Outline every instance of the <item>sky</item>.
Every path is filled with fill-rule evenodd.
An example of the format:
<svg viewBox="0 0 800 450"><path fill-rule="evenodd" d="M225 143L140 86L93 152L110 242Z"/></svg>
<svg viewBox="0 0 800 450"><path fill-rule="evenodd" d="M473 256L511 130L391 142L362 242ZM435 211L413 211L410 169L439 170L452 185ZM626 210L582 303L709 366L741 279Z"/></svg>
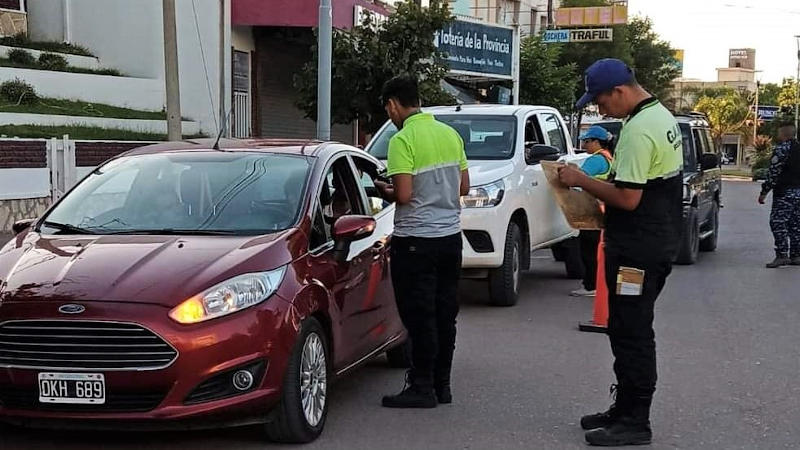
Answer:
<svg viewBox="0 0 800 450"><path fill-rule="evenodd" d="M670 42L673 47L685 50L684 77L713 81L717 79L716 68L728 66L728 50L732 48L756 48L756 59L757 79L763 82L779 82L786 77L794 77L797 69L797 43L794 35L800 35L800 0L629 0L629 15L646 15L653 19L655 31L665 40Z"/></svg>

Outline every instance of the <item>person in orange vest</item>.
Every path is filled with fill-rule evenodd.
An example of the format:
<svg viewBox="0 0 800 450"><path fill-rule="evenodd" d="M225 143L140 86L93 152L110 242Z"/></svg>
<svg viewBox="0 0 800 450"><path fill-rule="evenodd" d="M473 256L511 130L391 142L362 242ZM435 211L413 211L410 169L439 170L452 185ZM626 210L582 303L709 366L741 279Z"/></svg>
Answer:
<svg viewBox="0 0 800 450"><path fill-rule="evenodd" d="M582 146L591 156L584 161L581 168L587 175L600 180L607 180L608 176L611 171L612 155L609 149L613 135L602 127L596 125L591 127L579 136ZM596 295L597 262L597 251L601 237L601 230L581 230L579 237L581 255L585 271L581 288L573 291L569 295L576 297L592 297Z"/></svg>

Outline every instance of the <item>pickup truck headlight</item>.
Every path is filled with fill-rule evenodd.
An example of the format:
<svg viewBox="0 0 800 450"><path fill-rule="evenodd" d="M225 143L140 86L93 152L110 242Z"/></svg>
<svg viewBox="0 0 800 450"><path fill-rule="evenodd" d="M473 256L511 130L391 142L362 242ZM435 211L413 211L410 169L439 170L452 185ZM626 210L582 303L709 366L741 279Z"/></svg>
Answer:
<svg viewBox="0 0 800 450"><path fill-rule="evenodd" d="M501 202L504 195L505 186L502 180L499 180L493 183L481 186L471 187L469 193L461 198L461 205L465 208L485 208L497 206Z"/></svg>

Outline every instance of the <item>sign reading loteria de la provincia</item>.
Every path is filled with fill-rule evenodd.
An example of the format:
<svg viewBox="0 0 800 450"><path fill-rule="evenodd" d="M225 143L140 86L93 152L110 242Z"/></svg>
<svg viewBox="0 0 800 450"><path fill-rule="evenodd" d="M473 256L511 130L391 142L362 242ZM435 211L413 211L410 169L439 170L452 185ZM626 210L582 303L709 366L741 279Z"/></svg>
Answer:
<svg viewBox="0 0 800 450"><path fill-rule="evenodd" d="M435 45L442 52L447 54L446 61L451 70L461 71L484 74L500 75L506 77L512 77L512 63L514 48L514 33L513 29L457 20L435 34Z"/></svg>

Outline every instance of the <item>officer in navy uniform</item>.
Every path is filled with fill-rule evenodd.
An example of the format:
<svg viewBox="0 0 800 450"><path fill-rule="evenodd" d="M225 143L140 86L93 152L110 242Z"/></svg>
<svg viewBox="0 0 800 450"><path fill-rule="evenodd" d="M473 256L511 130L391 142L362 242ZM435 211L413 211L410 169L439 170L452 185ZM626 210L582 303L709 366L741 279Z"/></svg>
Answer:
<svg viewBox="0 0 800 450"><path fill-rule="evenodd" d="M766 264L766 268L776 268L788 265L800 265L800 144L796 138L796 128L794 124L786 123L779 128L778 135L780 142L774 149L766 181L763 184L758 200L760 204L764 204L769 191L773 191L773 200L770 221L770 226L774 236L776 256L774 260Z"/></svg>

